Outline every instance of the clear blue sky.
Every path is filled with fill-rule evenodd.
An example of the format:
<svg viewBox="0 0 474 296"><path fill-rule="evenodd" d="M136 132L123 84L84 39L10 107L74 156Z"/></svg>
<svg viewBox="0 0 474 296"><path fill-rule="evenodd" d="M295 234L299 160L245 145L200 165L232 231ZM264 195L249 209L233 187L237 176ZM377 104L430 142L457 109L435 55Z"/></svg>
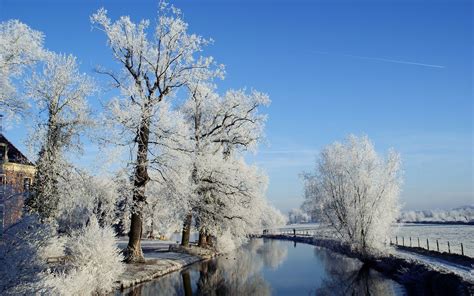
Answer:
<svg viewBox="0 0 474 296"><path fill-rule="evenodd" d="M246 87L268 92L273 102L268 109L267 142L256 156L249 157L265 168L270 178L268 194L270 200L284 212L302 202L302 186L298 174L313 167L318 150L350 133L366 134L375 142L377 150L384 152L391 146L401 153L406 177L402 197L406 209L445 208L474 203L473 188L473 9L471 1L448 0L444 1L393 0L365 1L189 1L171 1L183 11L191 31L214 39L216 43L205 51L226 65L227 75L219 89ZM105 6L112 16L130 15L135 21L144 18L155 19L156 1L104 1L0 0L0 20L17 19L46 34L46 47L55 51L75 54L82 62L82 70L91 74L95 64L110 65L111 56L102 33L91 29L88 16L100 7ZM22 149L25 136L20 124L7 131L7 135Z"/></svg>

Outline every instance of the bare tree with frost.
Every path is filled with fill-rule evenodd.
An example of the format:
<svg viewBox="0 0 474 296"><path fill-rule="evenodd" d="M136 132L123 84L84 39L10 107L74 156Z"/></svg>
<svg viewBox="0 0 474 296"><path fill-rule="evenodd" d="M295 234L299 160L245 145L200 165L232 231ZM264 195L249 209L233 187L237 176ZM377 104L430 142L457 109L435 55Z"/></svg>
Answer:
<svg viewBox="0 0 474 296"><path fill-rule="evenodd" d="M350 135L344 143L337 142L325 148L321 154L314 173L305 175L305 199L319 208L324 221L328 223L342 240L352 245L364 255L369 255L371 251L381 248L390 231L390 225L395 222L399 212L399 192L401 183L400 162L399 155L393 151L389 152L387 157L383 158L377 154L371 141L366 137L358 137Z"/></svg>
<svg viewBox="0 0 474 296"><path fill-rule="evenodd" d="M58 185L60 178L64 177L63 172L69 167L64 156L65 152L72 151L77 152L81 151L80 136L86 128L91 125L91 114L86 98L93 93L95 88L92 81L87 75L80 73L74 56L51 53L48 53L41 71L33 74L31 78L27 83L27 93L36 103L39 113L35 120L35 129L32 136L32 143L39 148L39 155L36 165L37 170L34 185L34 193L30 195L26 203L28 210L38 212L43 220L55 218L57 214L60 193Z"/></svg>
<svg viewBox="0 0 474 296"><path fill-rule="evenodd" d="M146 203L146 186L150 179L148 171L152 164L159 168L159 148L163 146L164 140L170 133L163 128L160 116L165 109L161 106L167 103L177 90L197 78L220 75L220 69L213 70L215 61L210 57L206 58L198 57L199 53L210 41L197 35L188 33L188 26L179 10L162 3L159 8L156 26L147 37L148 20L144 20L137 24L132 22L129 17L122 17L113 23L104 8L99 10L91 16L91 22L107 35L108 45L121 68L118 73L102 69L97 70L111 77L115 86L121 90L121 97L112 101L109 106L113 109L114 126L118 129L124 141L120 144L133 146L133 164L135 168L133 175L134 189L129 242L126 251L126 262L143 262L144 258L142 253L140 241L143 230L143 208Z"/></svg>
<svg viewBox="0 0 474 296"><path fill-rule="evenodd" d="M192 168L192 181L194 185L194 197L190 199L190 211L184 221L183 230L182 245L187 245L189 241L189 235L192 219L192 212L196 213L195 218L199 232L199 246L205 246L210 237L220 235L229 229L229 221L245 222L239 226L250 224L249 214L253 217L258 217L258 207L252 207L253 203L263 197L262 191L266 186L266 177L246 165L239 155L243 151L254 150L262 136L266 116L259 113L259 108L270 103L267 95L254 91L247 93L243 90L233 90L226 92L222 97L215 93L215 86L209 83L199 82L189 86L190 90L190 97L182 109L188 122L190 129ZM242 231L248 228L240 227Z"/></svg>

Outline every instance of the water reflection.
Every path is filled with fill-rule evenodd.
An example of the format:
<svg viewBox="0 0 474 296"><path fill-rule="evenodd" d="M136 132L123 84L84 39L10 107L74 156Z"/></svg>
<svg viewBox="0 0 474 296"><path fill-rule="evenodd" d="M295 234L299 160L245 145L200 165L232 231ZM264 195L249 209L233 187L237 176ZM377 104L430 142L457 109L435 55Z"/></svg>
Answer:
<svg viewBox="0 0 474 296"><path fill-rule="evenodd" d="M323 280L320 287L315 289L315 295L392 295L403 294L401 286L385 278L379 273L371 269L360 261L351 259L337 254L332 253L324 249L315 248L314 255L322 261L327 275Z"/></svg>
<svg viewBox="0 0 474 296"><path fill-rule="evenodd" d="M163 277L136 287L117 293L117 295L132 295L136 296L159 295L307 295L313 294L322 295L393 295L393 282L384 278L355 260L338 255L323 249L303 244L296 245L292 242L272 240L253 239L244 247L227 256L221 256L213 260L195 264L180 272L175 272Z"/></svg>

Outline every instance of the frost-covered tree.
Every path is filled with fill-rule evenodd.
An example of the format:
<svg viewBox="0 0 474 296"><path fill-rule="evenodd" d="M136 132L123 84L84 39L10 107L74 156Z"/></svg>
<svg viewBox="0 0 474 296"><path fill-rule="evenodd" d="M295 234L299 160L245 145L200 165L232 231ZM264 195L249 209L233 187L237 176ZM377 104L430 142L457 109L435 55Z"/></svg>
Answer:
<svg viewBox="0 0 474 296"><path fill-rule="evenodd" d="M196 210L196 218L200 233L200 245L205 246L209 236L216 238L218 242L224 239L223 234L229 232L232 242L228 242L238 247L246 239L246 235L259 228L263 213L266 208L265 194L267 178L260 170L254 166L247 165L242 158L236 159L233 158L227 159L214 155L213 157L206 160L207 165L200 170L199 178L201 182L198 188L199 200Z"/></svg>
<svg viewBox="0 0 474 296"><path fill-rule="evenodd" d="M126 170L119 170L115 175L113 179L116 187L117 192L117 199L115 205L115 209L114 213L115 217L114 222L114 228L116 232L120 237L127 234L130 228L130 219L132 202L133 192L133 183L130 179L130 173Z"/></svg>
<svg viewBox="0 0 474 296"><path fill-rule="evenodd" d="M14 80L22 77L26 68L31 66L43 57L44 53L43 46L43 34L30 28L25 24L17 20L9 20L0 23L0 111L5 112L9 115L14 115L24 110L26 106L26 100L17 94L17 88Z"/></svg>
<svg viewBox="0 0 474 296"><path fill-rule="evenodd" d="M267 203L262 212L261 220L260 225L260 230L278 227L282 226L287 224L288 219L287 218L281 211L277 209L273 206L268 203Z"/></svg>
<svg viewBox="0 0 474 296"><path fill-rule="evenodd" d="M385 159L377 154L371 141L366 137L358 137L350 135L344 143L337 142L327 147L322 151L313 174L305 174L306 199L318 206L325 222L331 226L342 240L352 245L364 255L368 255L374 249L381 248L391 229L390 225L397 219L399 211L399 194L401 182L400 163L399 155L391 150Z"/></svg>
<svg viewBox="0 0 474 296"><path fill-rule="evenodd" d="M146 191L147 199L147 203L144 209L144 220L146 232L146 236L150 238L161 237L161 236L168 237L180 228L184 216L187 211L188 207L187 201L190 195L189 190L189 178L181 178L190 172L182 170L182 175L167 179L166 182L161 181L151 181ZM187 183L180 183L179 180L185 180Z"/></svg>
<svg viewBox="0 0 474 296"><path fill-rule="evenodd" d="M235 236L241 238L248 232L250 225L255 226L255 222L259 219L264 201L264 190L266 186L266 178L257 168L248 166L240 156L243 151L254 150L262 136L266 116L260 113L258 108L268 105L269 100L267 95L254 91L248 93L243 90L230 90L220 97L215 91L215 86L205 82L199 82L189 86L190 90L190 97L182 109L190 129L189 133L192 164L192 181L194 185L194 198L190 199L192 212L188 213L184 223L182 244L187 245L191 221L191 213L195 212L195 220L200 233L199 245L204 247L209 236L217 237L228 231L234 231ZM235 232L238 228L239 236Z"/></svg>
<svg viewBox="0 0 474 296"><path fill-rule="evenodd" d="M301 223L306 223L310 221L310 219L309 215L300 209L298 208L294 208L296 209L291 209L288 214L288 221L290 224Z"/></svg>
<svg viewBox="0 0 474 296"><path fill-rule="evenodd" d="M94 92L94 85L91 79L79 71L75 56L50 53L46 55L44 64L40 72L34 73L27 83L27 93L34 100L39 111L35 124L35 128L32 138L32 143L39 148L39 155L36 165L36 173L33 193L26 202L27 209L39 213L43 220L53 218L57 215L57 209L59 201L59 190L58 183L69 166L65 158L65 152L80 152L80 134L91 125L91 114L86 98Z"/></svg>
<svg viewBox="0 0 474 296"><path fill-rule="evenodd" d="M133 164L134 168L133 179L133 204L130 229L126 257L127 262L144 262L140 241L143 230L143 208L146 203L146 186L150 179L149 167L160 169L160 149L170 132L163 126L162 117L166 109L163 105L168 103L177 90L195 79L220 75L220 69L213 70L214 62L211 57L203 58L197 55L209 41L197 35L188 33L188 25L183 19L180 10L162 3L159 8L156 25L151 34L147 35L149 20L143 20L137 24L132 22L129 17L121 17L114 22L108 17L105 9L98 10L91 18L91 22L106 34L109 46L121 69L118 73L108 70L98 69L98 71L111 77L116 87L120 89L121 97L111 101L109 105L111 112L109 118L121 135L122 144L133 146Z"/></svg>
<svg viewBox="0 0 474 296"><path fill-rule="evenodd" d="M60 197L58 202L57 217L60 232L71 233L71 231L79 229L86 226L91 219L96 219L102 227L111 226L115 221L115 208L119 194L117 183L111 178L104 175L98 176L92 176L83 170L73 169L64 172L58 184L59 189L58 192Z"/></svg>

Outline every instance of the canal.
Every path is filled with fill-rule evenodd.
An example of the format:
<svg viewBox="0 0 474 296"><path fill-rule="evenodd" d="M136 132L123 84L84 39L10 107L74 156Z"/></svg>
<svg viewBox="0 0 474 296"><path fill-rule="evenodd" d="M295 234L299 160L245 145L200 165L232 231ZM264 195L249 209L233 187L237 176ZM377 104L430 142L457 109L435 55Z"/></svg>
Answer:
<svg viewBox="0 0 474 296"><path fill-rule="evenodd" d="M116 293L116 295L223 295L406 295L405 290L403 286L364 266L360 261L337 254L326 249L310 245L278 240L264 239L252 239L249 243L229 255L223 255L211 260L194 264L183 270L172 273L135 287Z"/></svg>

